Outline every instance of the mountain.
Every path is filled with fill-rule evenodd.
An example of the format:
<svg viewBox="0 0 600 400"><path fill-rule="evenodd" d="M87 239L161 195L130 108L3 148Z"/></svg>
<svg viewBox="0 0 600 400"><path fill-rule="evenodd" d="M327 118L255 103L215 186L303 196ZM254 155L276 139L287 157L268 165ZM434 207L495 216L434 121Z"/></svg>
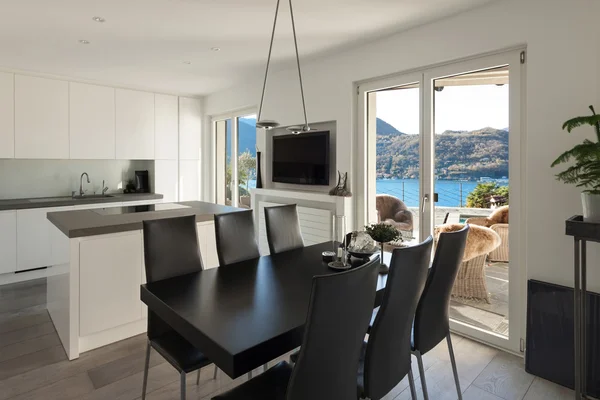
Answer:
<svg viewBox="0 0 600 400"><path fill-rule="evenodd" d="M508 130L488 128L471 131L447 131L435 135L435 175L441 179L459 179L476 180L481 177L499 178L508 176ZM377 155L376 159L377 173L377 178L419 178L419 135L395 134L397 135L378 134L376 148Z"/></svg>
<svg viewBox="0 0 600 400"><path fill-rule="evenodd" d="M389 135L393 136L402 135L404 134L398 130L393 126L380 118L376 118L376 131L377 135Z"/></svg>
<svg viewBox="0 0 600 400"><path fill-rule="evenodd" d="M239 120L238 133L238 154L248 151L254 156L256 156L256 119L245 118Z"/></svg>
<svg viewBox="0 0 600 400"><path fill-rule="evenodd" d="M240 118L238 128L238 154L248 151L254 156L256 156L256 119L248 118ZM227 123L227 143L226 154L228 159L230 159L231 153L231 125L229 121Z"/></svg>

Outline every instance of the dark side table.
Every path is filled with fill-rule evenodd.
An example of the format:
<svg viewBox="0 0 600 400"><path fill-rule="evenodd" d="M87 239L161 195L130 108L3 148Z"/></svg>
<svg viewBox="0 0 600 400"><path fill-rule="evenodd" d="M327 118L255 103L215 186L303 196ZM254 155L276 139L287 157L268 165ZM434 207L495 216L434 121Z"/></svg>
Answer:
<svg viewBox="0 0 600 400"><path fill-rule="evenodd" d="M576 400L588 399L586 387L587 379L586 350L586 338L587 324L586 317L587 281L586 248L587 242L600 242L600 223L588 222L584 222L582 216L578 215L570 218L565 221L565 227L566 235L573 236L574 240L574 332L575 388Z"/></svg>

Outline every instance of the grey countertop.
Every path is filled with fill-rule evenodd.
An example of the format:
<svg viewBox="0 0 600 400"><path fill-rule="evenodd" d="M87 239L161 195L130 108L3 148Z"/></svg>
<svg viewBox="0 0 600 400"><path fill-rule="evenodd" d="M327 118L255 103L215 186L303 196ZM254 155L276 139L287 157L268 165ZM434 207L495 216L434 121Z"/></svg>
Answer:
<svg viewBox="0 0 600 400"><path fill-rule="evenodd" d="M142 221L147 220L158 219L189 215L196 215L196 222L212 221L215 214L237 211L242 211L242 209L210 203L197 201L192 201L188 202L179 202L174 204L184 205L189 207L167 210L127 214L109 215L98 214L97 210L79 210L47 213L47 218L52 223L69 238L73 238L106 234L142 229Z"/></svg>
<svg viewBox="0 0 600 400"><path fill-rule="evenodd" d="M35 198L12 199L0 200L0 211L39 208L58 207L90 204L109 203L131 201L156 200L164 198L162 194L142 193L127 194L119 193L109 193L107 197L97 198L88 198L74 199L68 196L55 197Z"/></svg>

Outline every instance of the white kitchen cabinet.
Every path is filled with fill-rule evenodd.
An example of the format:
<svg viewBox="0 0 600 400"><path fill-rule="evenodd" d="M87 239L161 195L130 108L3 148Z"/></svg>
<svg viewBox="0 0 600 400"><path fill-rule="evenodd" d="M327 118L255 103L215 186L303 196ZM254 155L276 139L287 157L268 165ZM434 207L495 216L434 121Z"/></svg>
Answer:
<svg viewBox="0 0 600 400"><path fill-rule="evenodd" d="M201 143L202 121L202 104L200 99L179 97L179 152L180 160L199 160L201 157Z"/></svg>
<svg viewBox="0 0 600 400"><path fill-rule="evenodd" d="M154 159L155 143L154 94L152 93L122 89L116 89L116 159L127 160L133 160Z"/></svg>
<svg viewBox="0 0 600 400"><path fill-rule="evenodd" d="M178 160L156 160L154 165L155 171L155 177L154 192L162 194L164 195L163 202L174 202L178 201Z"/></svg>
<svg viewBox="0 0 600 400"><path fill-rule="evenodd" d="M128 232L96 236L81 240L79 249L80 259L80 274L79 278L80 286L80 317L79 336L85 336L142 319L142 304L140 300L139 290L142 278L143 257L141 231Z"/></svg>
<svg viewBox="0 0 600 400"><path fill-rule="evenodd" d="M47 208L34 209L17 210L17 269L18 271L50 266L52 257L51 245L48 226L46 218L46 213L50 210Z"/></svg>
<svg viewBox="0 0 600 400"><path fill-rule="evenodd" d="M16 74L15 79L14 109L15 121L15 158L52 159L69 159L69 99L68 82L58 80L27 76Z"/></svg>
<svg viewBox="0 0 600 400"><path fill-rule="evenodd" d="M196 201L200 199L200 170L201 166L199 161L195 160L180 160L179 165L179 201Z"/></svg>
<svg viewBox="0 0 600 400"><path fill-rule="evenodd" d="M17 267L17 253L16 246L17 220L16 211L0 211L0 274L15 272Z"/></svg>
<svg viewBox="0 0 600 400"><path fill-rule="evenodd" d="M159 94L155 94L155 160L176 160L178 157L178 98L175 96Z"/></svg>
<svg viewBox="0 0 600 400"><path fill-rule="evenodd" d="M70 107L69 111L70 125L70 159L115 159L115 88L71 82L69 86L69 101Z"/></svg>
<svg viewBox="0 0 600 400"><path fill-rule="evenodd" d="M198 241L203 263L205 269L218 267L218 257L216 247L216 239L214 223L213 221L203 222L197 223Z"/></svg>
<svg viewBox="0 0 600 400"><path fill-rule="evenodd" d="M0 72L0 159L5 158L14 158L14 75L12 74Z"/></svg>

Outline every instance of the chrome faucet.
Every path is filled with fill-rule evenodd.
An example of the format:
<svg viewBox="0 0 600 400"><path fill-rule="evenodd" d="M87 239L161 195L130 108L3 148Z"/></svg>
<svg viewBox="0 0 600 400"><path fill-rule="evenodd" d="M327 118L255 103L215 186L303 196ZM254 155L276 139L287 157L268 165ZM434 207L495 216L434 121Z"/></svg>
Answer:
<svg viewBox="0 0 600 400"><path fill-rule="evenodd" d="M105 186L105 182L103 179L102 186L102 193L103 197L105 195L107 190L108 190L108 186Z"/></svg>
<svg viewBox="0 0 600 400"><path fill-rule="evenodd" d="M85 175L87 179L87 182L88 184L91 183L89 177L89 175L85 172L81 174L80 179L80 187L79 192L80 196L83 196L85 192L84 193L83 186L83 176Z"/></svg>

